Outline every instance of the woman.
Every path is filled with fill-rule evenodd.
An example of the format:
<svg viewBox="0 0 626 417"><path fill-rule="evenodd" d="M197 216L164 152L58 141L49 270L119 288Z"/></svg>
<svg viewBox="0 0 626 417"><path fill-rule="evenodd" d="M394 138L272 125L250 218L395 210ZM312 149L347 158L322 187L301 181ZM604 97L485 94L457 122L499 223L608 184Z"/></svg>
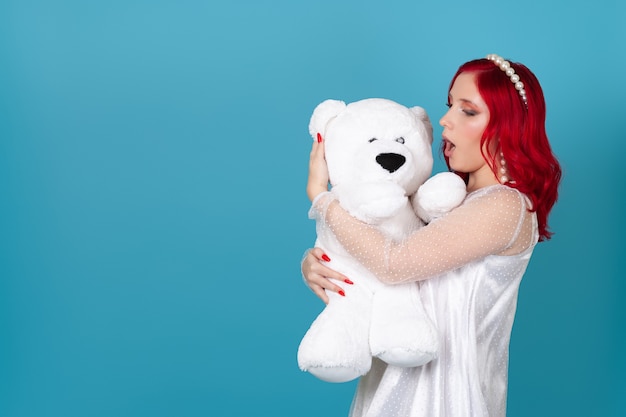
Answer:
<svg viewBox="0 0 626 417"><path fill-rule="evenodd" d="M335 201L332 192L327 191L328 175L324 159L323 139L313 144L307 192L318 221L330 228L347 250L386 284L416 282L428 313L436 324L440 335L440 349L438 358L419 368L396 368L375 360L370 372L361 379L351 409L351 416L506 416L508 349L520 282L536 243L550 238L547 220L555 201L562 171L551 150L545 131L545 102L539 82L531 71L522 64L508 62L496 55L464 63L452 79L448 96L448 112L439 120L443 130L442 150L449 168L465 178L468 194L463 204L445 216L422 228L400 243L391 242L375 229L351 217ZM344 293L333 281L338 280L350 284L350 279L323 265L329 258L316 247L303 259L302 272L309 287L324 301L328 301L325 290Z"/></svg>

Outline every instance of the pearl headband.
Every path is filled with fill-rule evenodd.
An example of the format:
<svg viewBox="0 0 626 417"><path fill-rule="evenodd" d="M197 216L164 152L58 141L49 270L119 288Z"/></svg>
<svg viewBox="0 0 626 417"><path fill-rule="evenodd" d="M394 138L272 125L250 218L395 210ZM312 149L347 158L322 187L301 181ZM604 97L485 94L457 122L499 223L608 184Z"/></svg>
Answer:
<svg viewBox="0 0 626 417"><path fill-rule="evenodd" d="M527 107L527 101L526 92L524 88L524 84L520 80L519 76L515 72L510 63L503 58L495 54L489 54L486 58L492 61L503 71L504 71L514 85L518 93L521 97L526 107Z"/></svg>

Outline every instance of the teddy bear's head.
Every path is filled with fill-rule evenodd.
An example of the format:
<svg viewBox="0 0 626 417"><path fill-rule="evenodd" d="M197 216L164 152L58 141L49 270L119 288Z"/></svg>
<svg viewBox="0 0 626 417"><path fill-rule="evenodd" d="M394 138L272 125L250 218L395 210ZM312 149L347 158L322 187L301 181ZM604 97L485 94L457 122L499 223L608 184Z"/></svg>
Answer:
<svg viewBox="0 0 626 417"><path fill-rule="evenodd" d="M415 193L419 187L430 176L433 164L432 151L432 126L424 109L418 106L409 108L387 99L371 98L346 104L337 100L326 100L316 107L310 120L309 129L311 136L316 139L318 132L324 138L325 152L331 184L336 185L365 182L392 181L404 188L407 196Z"/></svg>

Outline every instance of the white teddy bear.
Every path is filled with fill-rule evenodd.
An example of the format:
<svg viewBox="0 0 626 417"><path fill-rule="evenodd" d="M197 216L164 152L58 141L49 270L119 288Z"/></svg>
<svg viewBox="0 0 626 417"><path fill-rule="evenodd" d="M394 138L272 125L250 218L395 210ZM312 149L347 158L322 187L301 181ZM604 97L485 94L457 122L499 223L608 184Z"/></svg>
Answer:
<svg viewBox="0 0 626 417"><path fill-rule="evenodd" d="M320 133L325 142L325 153L332 190L342 207L359 220L375 226L393 240L400 241L425 223L415 213L427 221L440 216L461 203L465 196L465 184L456 174L442 172L428 180L432 170L432 127L424 109L418 106L409 108L387 99L370 98L347 104L337 100L327 100L315 107L308 130L314 139ZM327 382L346 382L366 374L371 366L372 357L376 357L392 365L406 367L421 366L437 356L438 338L435 327L424 311L416 283L385 285L347 253L329 230L318 223L316 246L322 248L331 259L327 265L349 277L355 284L344 286L345 297L328 291L329 303L314 321L300 343L298 354L298 367Z"/></svg>

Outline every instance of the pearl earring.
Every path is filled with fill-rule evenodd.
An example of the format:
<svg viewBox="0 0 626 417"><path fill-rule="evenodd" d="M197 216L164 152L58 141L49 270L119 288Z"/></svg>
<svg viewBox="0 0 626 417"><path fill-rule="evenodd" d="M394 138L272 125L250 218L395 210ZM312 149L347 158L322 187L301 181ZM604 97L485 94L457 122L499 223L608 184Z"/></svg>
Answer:
<svg viewBox="0 0 626 417"><path fill-rule="evenodd" d="M506 165L506 160L505 160L502 152L500 152L500 167L499 171L501 175L500 175L499 179L502 184L509 182L509 180L508 175L507 177L508 171Z"/></svg>

